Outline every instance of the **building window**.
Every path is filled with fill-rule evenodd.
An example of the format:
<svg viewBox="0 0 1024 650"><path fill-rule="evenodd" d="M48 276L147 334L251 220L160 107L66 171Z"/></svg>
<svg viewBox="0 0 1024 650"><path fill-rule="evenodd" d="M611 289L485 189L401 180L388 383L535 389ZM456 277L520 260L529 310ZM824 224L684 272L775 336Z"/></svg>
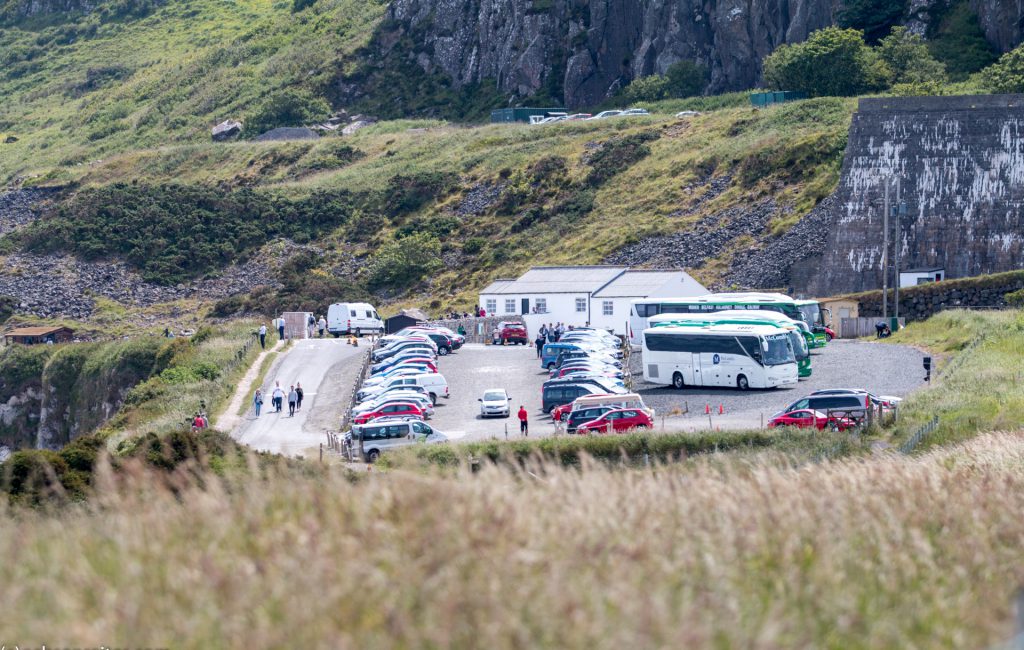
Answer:
<svg viewBox="0 0 1024 650"><path fill-rule="evenodd" d="M496 313L496 299L486 299L485 309L488 315L492 315Z"/></svg>
<svg viewBox="0 0 1024 650"><path fill-rule="evenodd" d="M536 313L547 313L547 309L546 298L536 298L535 303Z"/></svg>
<svg viewBox="0 0 1024 650"><path fill-rule="evenodd" d="M515 313L516 303L515 299L505 299L505 313L510 314Z"/></svg>
<svg viewBox="0 0 1024 650"><path fill-rule="evenodd" d="M614 315L613 301L607 300L602 302L602 314L605 316L610 316Z"/></svg>
<svg viewBox="0 0 1024 650"><path fill-rule="evenodd" d="M587 309L587 300L584 298L575 298L575 311L578 313L586 313Z"/></svg>

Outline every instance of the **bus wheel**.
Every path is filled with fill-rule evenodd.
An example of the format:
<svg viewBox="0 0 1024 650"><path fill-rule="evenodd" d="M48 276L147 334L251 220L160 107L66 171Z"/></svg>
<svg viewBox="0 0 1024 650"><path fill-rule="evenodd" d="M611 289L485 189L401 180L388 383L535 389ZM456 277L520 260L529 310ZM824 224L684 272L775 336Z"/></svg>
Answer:
<svg viewBox="0 0 1024 650"><path fill-rule="evenodd" d="M737 378L737 387L741 390L746 390L749 388L749 384L748 380L745 375L740 374Z"/></svg>
<svg viewBox="0 0 1024 650"><path fill-rule="evenodd" d="M672 384L675 389L681 389L685 386L683 377L680 372L675 372L672 379Z"/></svg>

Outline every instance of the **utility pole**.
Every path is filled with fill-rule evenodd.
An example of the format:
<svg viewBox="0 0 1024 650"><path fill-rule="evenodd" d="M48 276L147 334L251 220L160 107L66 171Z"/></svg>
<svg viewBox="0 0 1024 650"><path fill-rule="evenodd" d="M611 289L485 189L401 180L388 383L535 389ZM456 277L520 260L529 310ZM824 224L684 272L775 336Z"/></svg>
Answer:
<svg viewBox="0 0 1024 650"><path fill-rule="evenodd" d="M890 178L885 178L883 221L883 248L881 261L882 263L882 292L882 318L884 322L887 319L888 301L887 291L888 287L888 257L889 241L890 183Z"/></svg>

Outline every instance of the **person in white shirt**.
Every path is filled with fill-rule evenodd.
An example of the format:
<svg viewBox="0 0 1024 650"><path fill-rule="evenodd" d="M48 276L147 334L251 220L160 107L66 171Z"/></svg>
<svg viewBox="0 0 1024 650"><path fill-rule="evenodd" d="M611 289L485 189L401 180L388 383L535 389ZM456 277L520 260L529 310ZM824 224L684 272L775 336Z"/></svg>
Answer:
<svg viewBox="0 0 1024 650"><path fill-rule="evenodd" d="M279 382L276 382L276 385L272 395L273 404L276 412L281 412L283 407L283 400L285 396L284 392L280 386Z"/></svg>
<svg viewBox="0 0 1024 650"><path fill-rule="evenodd" d="M267 330L266 324L261 324L258 331L259 338L260 344L262 349L265 349L265 342L266 338Z"/></svg>
<svg viewBox="0 0 1024 650"><path fill-rule="evenodd" d="M319 337L323 337L327 326L327 322L322 314L318 322Z"/></svg>

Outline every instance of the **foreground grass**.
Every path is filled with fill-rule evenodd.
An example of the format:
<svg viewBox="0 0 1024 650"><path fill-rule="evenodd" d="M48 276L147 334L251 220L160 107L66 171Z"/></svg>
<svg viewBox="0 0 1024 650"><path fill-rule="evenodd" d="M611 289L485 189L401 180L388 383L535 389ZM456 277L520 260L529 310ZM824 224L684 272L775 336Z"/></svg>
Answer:
<svg viewBox="0 0 1024 650"><path fill-rule="evenodd" d="M939 370L928 387L913 393L902 406L895 436L897 440L905 439L936 415L939 419L938 428L925 439L925 446L961 441L983 431L1024 427L1024 396L1020 389L1024 359L1024 313L1018 310L980 312L958 310L943 312L923 322L911 324L888 340L897 343L918 345L934 352Z"/></svg>
<svg viewBox="0 0 1024 650"><path fill-rule="evenodd" d="M289 474L242 482L207 480L203 489L185 474L157 482L145 471L105 474L96 501L54 513L6 510L1 516L18 518L18 535L0 535L5 633L23 643L244 648L299 647L463 647L512 648L732 647L931 648L990 646L1012 635L1011 595L1024 579L1019 560L1024 539L1024 438L1014 433L982 436L966 445L914 458L891 456L790 468L744 461L621 471L590 464L575 470L537 462L525 473L491 468L476 474L371 473L354 483L340 473L305 477Z"/></svg>

